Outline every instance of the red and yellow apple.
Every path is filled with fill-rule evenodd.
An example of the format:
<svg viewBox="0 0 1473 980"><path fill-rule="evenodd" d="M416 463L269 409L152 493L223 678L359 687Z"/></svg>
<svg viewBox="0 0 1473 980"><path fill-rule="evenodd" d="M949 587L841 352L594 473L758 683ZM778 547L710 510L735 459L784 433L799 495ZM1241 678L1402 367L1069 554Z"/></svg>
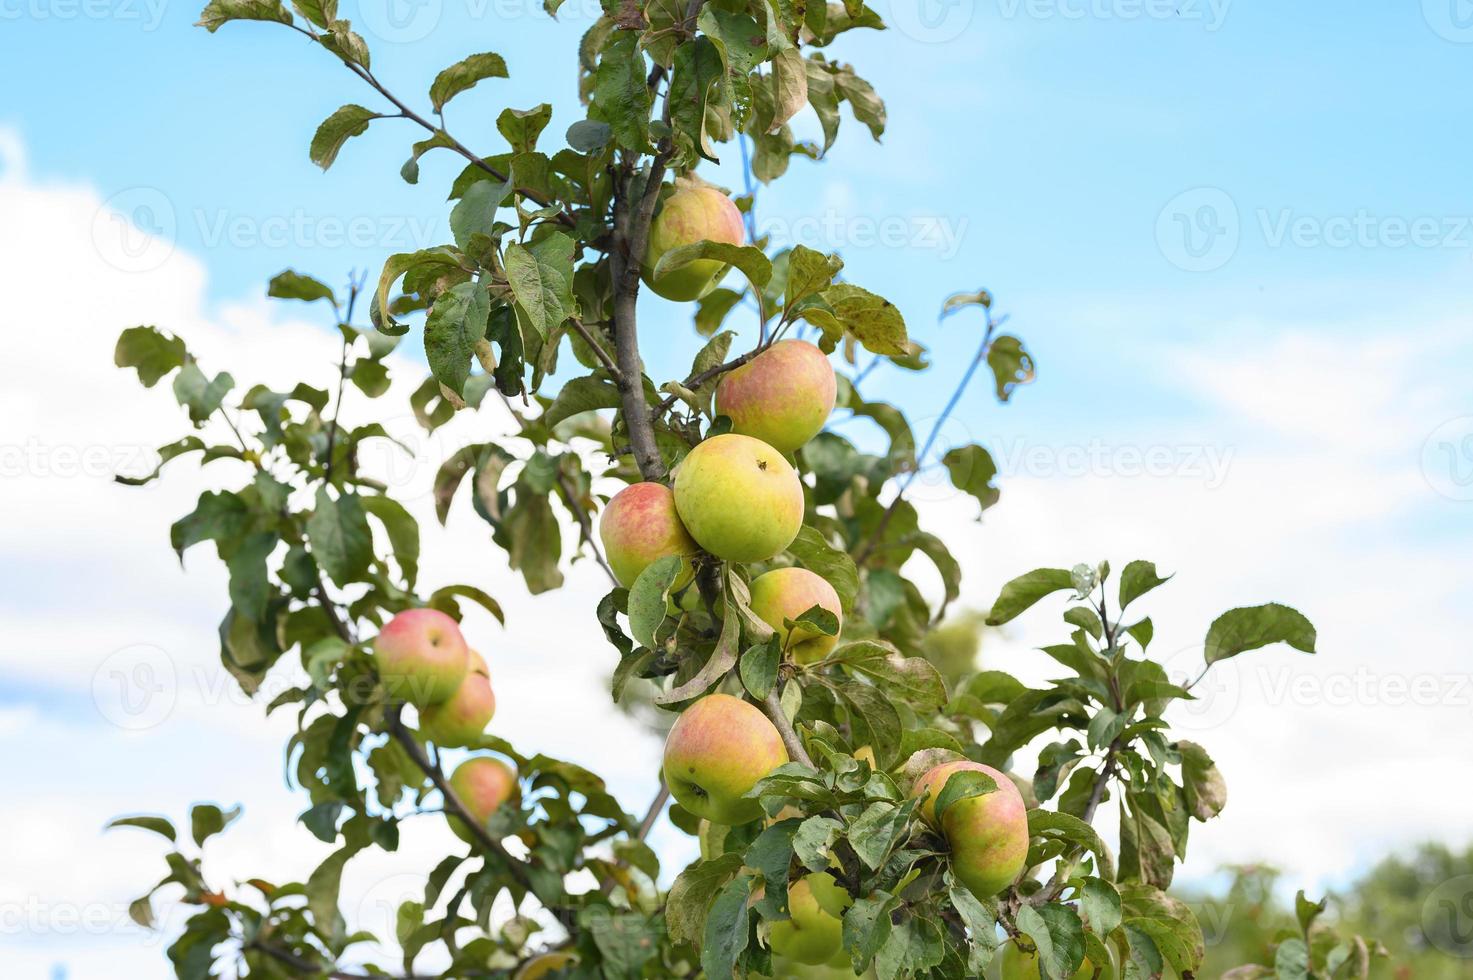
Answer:
<svg viewBox="0 0 1473 980"><path fill-rule="evenodd" d="M789 920L776 922L770 926L769 943L775 953L802 964L816 965L828 962L842 949L842 915L852 903L852 897L826 872L815 872L807 875L790 884L788 892Z"/></svg>
<svg viewBox="0 0 1473 980"><path fill-rule="evenodd" d="M504 802L516 797L519 792L516 775L507 765L496 759L487 757L475 757L462 762L452 773L449 784L456 797L463 803L470 814L482 826ZM459 817L450 815L447 808L446 818L453 832L467 843L475 843L476 839L472 832Z"/></svg>
<svg viewBox="0 0 1473 980"><path fill-rule="evenodd" d="M485 660L477 651L468 649L467 671L456 691L445 701L422 709L420 713L420 733L441 747L469 747L475 745L494 716L496 702Z"/></svg>
<svg viewBox="0 0 1473 980"><path fill-rule="evenodd" d="M760 709L739 698L719 693L706 696L687 707L669 731L663 757L663 775L674 799L690 813L717 824L735 825L759 818L763 812L756 800L742 798L762 778L790 759L776 728Z"/></svg>
<svg viewBox="0 0 1473 980"><path fill-rule="evenodd" d="M834 614L842 626L842 612L839 597L831 585L822 577L806 569L795 567L786 567L771 570L757 577L750 585L751 605L753 612L777 632L784 649L791 652L795 663L806 664L822 660L834 647L839 639L800 625L790 632L784 625L784 620L794 620L809 609L818 606Z"/></svg>
<svg viewBox="0 0 1473 980"><path fill-rule="evenodd" d="M770 559L788 547L801 529L804 512L803 488L797 473L777 450L755 438L729 433L706 439L695 447L678 466L674 486L675 505L681 520L698 545L721 559L739 562L752 562Z"/></svg>
<svg viewBox="0 0 1473 980"><path fill-rule="evenodd" d="M829 360L817 346L802 340L784 340L773 345L750 361L723 376L715 391L715 411L732 419L732 431L762 440L782 452L791 453L800 448L822 429L834 408L836 396L836 377Z"/></svg>
<svg viewBox="0 0 1473 980"><path fill-rule="evenodd" d="M923 818L945 836L951 849L953 870L957 878L979 898L992 898L1019 877L1025 863L1029 840L1026 805L1018 789L1005 774L989 766L966 759L935 766L918 779L913 790L915 797L930 794L922 805ZM960 771L976 771L990 776L997 784L996 791L954 802L943 814L939 828L935 816L935 802L950 777Z"/></svg>
<svg viewBox="0 0 1473 980"><path fill-rule="evenodd" d="M716 259L698 259L655 278L654 271L661 258L670 250L705 240L736 245L744 244L745 230L742 215L734 203L722 192L698 181L681 178L662 203L651 224L643 267L643 278L652 290L664 298L676 301L697 300L713 289L726 264Z"/></svg>
<svg viewBox="0 0 1473 980"><path fill-rule="evenodd" d="M697 546L680 520L672 491L663 484L642 482L627 486L612 498L600 518L599 531L607 559L621 585L630 589L647 566L660 558L673 555L688 555L697 551ZM693 576L693 568L687 560L672 587L676 591L688 584Z"/></svg>
<svg viewBox="0 0 1473 980"><path fill-rule="evenodd" d="M455 620L445 613L429 608L415 608L398 613L383 628L374 641L374 650L380 676L391 695L421 707L437 704L451 697L462 682L467 669L467 645Z"/></svg>

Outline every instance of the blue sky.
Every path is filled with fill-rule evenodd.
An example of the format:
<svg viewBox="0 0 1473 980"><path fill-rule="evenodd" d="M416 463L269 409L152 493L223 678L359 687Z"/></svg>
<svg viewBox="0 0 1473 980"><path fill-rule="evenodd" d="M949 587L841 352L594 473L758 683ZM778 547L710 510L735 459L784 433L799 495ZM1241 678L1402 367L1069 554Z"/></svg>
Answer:
<svg viewBox="0 0 1473 980"><path fill-rule="evenodd" d="M981 439L1004 467L1002 503L978 526L970 502L925 480L913 492L967 569L964 603L985 605L1003 580L1033 565L1147 557L1180 574L1153 602L1158 655L1190 662L1207 622L1226 607L1282 598L1306 610L1322 631L1319 657L1271 650L1228 671L1219 695L1179 723L1219 758L1235 802L1195 839L1185 876L1200 881L1226 861L1273 859L1306 888L1342 881L1388 850L1430 837L1465 843L1473 788L1441 781L1465 761L1473 698L1457 685L1468 676L1473 347L1467 304L1473 247L1462 96L1473 72L1473 30L1438 0L1399 5L1182 3L1164 13L1157 0L954 0L879 8L897 30L848 36L833 51L873 82L889 106L890 131L880 145L848 117L827 161L801 162L757 200L761 227L843 253L848 277L896 301L939 366L926 376L877 371L864 392L904 403L923 430L977 343L976 313L935 322L945 295L986 285L1039 360L1039 382L1000 408L978 384L942 433L941 446ZM158 873L156 848L95 830L112 814L143 808L178 814L196 798L249 804L235 838L210 845L223 874L304 875L323 848L289 823L303 805L280 784L279 748L288 731L222 687L213 640L224 577L202 552L181 572L164 541L202 483L183 463L167 485L135 492L66 468L63 449L99 449L109 464L176 437L181 424L165 392L145 392L110 367L111 341L123 325L157 322L246 383L334 357L333 336L303 311L262 302L265 280L288 265L330 279L446 238L443 192L459 158L431 154L415 187L396 176L415 132L407 122L379 122L323 175L305 152L315 124L345 101L379 107L363 84L282 27L236 23L208 36L190 4L136 0L0 0L0 260L19 286L1 317L11 355L0 364L0 508L27 516L0 529L0 614L12 625L0 643L0 744L28 792L0 818L0 925L23 921L17 977L154 977L160 953L124 927L66 931L62 909L119 909ZM586 609L602 583L578 572L563 595L530 599L488 556L483 527L467 512L426 536L425 578L478 580L509 608L507 631L476 621L497 678L501 734L603 771L632 808L650 796L656 741L607 706L606 649ZM589 19L572 0L552 23L528 0L422 0L395 29L381 0L342 9L369 38L377 74L399 95L419 101L436 69L476 50L500 51L512 70L452 103L450 129L472 146L497 152L496 112L553 101L552 141L577 117L572 49ZM678 374L697 346L685 309L645 297L641 321L655 374ZM1051 673L1032 648L1059 636L1042 613L989 640L984 661L1035 683ZM447 843L431 829L407 834L404 855L349 878L349 893L394 892ZM144 664L171 677L167 709L140 730L118 712L112 682ZM104 261L98 239L121 221L157 234L158 266L131 272ZM408 482L421 509L433 464L485 422L462 418L426 446ZM740 186L735 146L711 179ZM1436 694L1409 703L1396 684L1434 682ZM677 854L689 844L665 827L657 840ZM40 461L14 466L16 448L36 445ZM1383 786L1345 808L1346 787ZM1436 785L1442 806L1407 809ZM87 396L57 397L58 377ZM888 227L900 246L868 240Z"/></svg>

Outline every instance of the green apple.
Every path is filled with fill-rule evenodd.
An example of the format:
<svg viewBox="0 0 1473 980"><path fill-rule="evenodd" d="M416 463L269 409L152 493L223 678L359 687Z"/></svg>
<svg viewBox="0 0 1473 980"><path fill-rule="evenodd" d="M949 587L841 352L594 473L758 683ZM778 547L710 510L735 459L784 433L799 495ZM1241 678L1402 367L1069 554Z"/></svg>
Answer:
<svg viewBox="0 0 1473 980"><path fill-rule="evenodd" d="M1007 943L1001 958L1000 980L1040 980L1041 972L1037 953L1024 951L1015 940ZM1095 968L1087 956L1083 961L1081 967L1071 976L1070 980L1092 980L1095 975ZM1114 968L1107 964L1100 971L1099 980L1114 980Z"/></svg>
<svg viewBox="0 0 1473 980"><path fill-rule="evenodd" d="M455 769L449 780L451 789L479 824L483 825L502 804L518 795L518 786L515 773L501 761L486 757L474 757L463 762ZM446 818L453 832L467 843L475 843L476 838L462 820L447 813Z"/></svg>
<svg viewBox="0 0 1473 980"><path fill-rule="evenodd" d="M445 701L455 693L466 673L468 648L456 621L445 613L429 608L415 608L398 613L384 626L374 641L374 650L380 676L390 693L419 707L424 707Z"/></svg>
<svg viewBox="0 0 1473 980"><path fill-rule="evenodd" d="M834 408L836 396L836 377L828 358L817 346L803 340L784 340L773 345L749 362L723 375L715 390L715 411L732 419L733 432L758 438L784 453L793 453L821 431Z"/></svg>
<svg viewBox="0 0 1473 980"><path fill-rule="evenodd" d="M441 747L472 747L478 742L495 713L496 702L485 660L477 651L468 649L467 671L455 693L445 701L422 709L420 713L420 733Z"/></svg>
<svg viewBox="0 0 1473 980"><path fill-rule="evenodd" d="M826 963L841 950L843 914L853 900L827 872L815 872L790 884L788 892L789 920L772 923L768 942L775 953L800 963L814 965Z"/></svg>
<svg viewBox="0 0 1473 980"><path fill-rule="evenodd" d="M600 517L599 531L607 559L621 585L629 589L648 565L660 558L672 555L689 555L699 550L678 516L672 491L663 484L642 482L627 486L612 498ZM672 587L672 592L683 588L693 579L693 568L687 560Z"/></svg>
<svg viewBox="0 0 1473 980"><path fill-rule="evenodd" d="M689 812L717 824L735 825L756 819L763 814L756 800L742 798L760 779L790 760L779 733L759 708L739 698L719 693L706 696L685 709L669 731L663 757L663 775L673 797Z"/></svg>
<svg viewBox="0 0 1473 980"><path fill-rule="evenodd" d="M705 240L740 245L745 241L745 229L741 213L733 202L718 190L694 179L677 179L673 191L666 196L651 224L643 267L643 278L652 290L664 298L676 301L698 300L713 288L725 267L724 263L715 259L699 259L654 279L654 270L661 258L670 250Z"/></svg>
<svg viewBox="0 0 1473 980"><path fill-rule="evenodd" d="M752 437L728 433L709 438L697 445L678 466L673 490L677 511L688 532L700 546L721 559L739 562L764 561L782 552L795 539L802 526L804 511L803 487L796 471L776 449Z"/></svg>
<svg viewBox="0 0 1473 980"><path fill-rule="evenodd" d="M836 645L838 639L800 625L790 635L783 621L794 620L813 606L819 606L835 615L842 626L843 619L839 597L831 585L822 577L806 569L795 567L772 569L758 577L750 584L751 608L756 615L777 631L785 650L791 651L795 663L806 664L822 660Z"/></svg>
<svg viewBox="0 0 1473 980"><path fill-rule="evenodd" d="M923 818L936 828L935 803L950 776L959 771L977 771L992 777L998 786L995 791L982 796L963 799L951 805L942 816L941 829L951 849L953 871L958 879L979 898L992 898L1015 880L1025 864L1029 841L1026 806L1020 791L1005 774L989 766L967 760L943 763L932 768L917 780L912 795L930 794L922 805Z"/></svg>

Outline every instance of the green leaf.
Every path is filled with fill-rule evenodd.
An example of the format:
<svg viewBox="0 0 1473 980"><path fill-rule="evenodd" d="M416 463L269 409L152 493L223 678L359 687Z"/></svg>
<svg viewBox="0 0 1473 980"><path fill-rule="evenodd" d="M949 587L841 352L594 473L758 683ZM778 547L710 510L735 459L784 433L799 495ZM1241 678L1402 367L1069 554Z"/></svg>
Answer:
<svg viewBox="0 0 1473 980"><path fill-rule="evenodd" d="M842 938L843 949L849 953L856 972L861 972L866 964L870 962L889 937L891 926L891 914L900 904L900 899L882 890L877 890L870 895L856 900L843 916Z"/></svg>
<svg viewBox="0 0 1473 980"><path fill-rule="evenodd" d="M277 0L211 0L203 10L199 21L194 25L203 27L212 33L231 20L246 20L269 21L289 24L293 21L290 12Z"/></svg>
<svg viewBox="0 0 1473 980"><path fill-rule="evenodd" d="M941 459L948 471L953 485L958 489L973 496L984 511L996 504L1001 492L992 484L997 474L997 468L990 454L981 446L973 444L949 450Z"/></svg>
<svg viewBox="0 0 1473 980"><path fill-rule="evenodd" d="M739 269L759 293L772 277L772 264L762 250L754 246L741 246L728 243L703 240L669 250L662 255L652 274L652 278L661 279L667 274L698 260L715 260Z"/></svg>
<svg viewBox="0 0 1473 980"><path fill-rule="evenodd" d="M1137 598L1167 582L1172 576L1159 577L1153 562L1137 560L1127 564L1121 573L1119 587L1119 602L1122 610Z"/></svg>
<svg viewBox="0 0 1473 980"><path fill-rule="evenodd" d="M229 824L239 817L242 809L238 806L223 812L219 807L212 804L198 804L191 809L191 833L196 844L202 846L208 838L223 831Z"/></svg>
<svg viewBox="0 0 1473 980"><path fill-rule="evenodd" d="M943 320L964 309L974 306L982 307L985 311L991 307L993 300L992 294L988 290L983 289L974 291L954 293L946 298L938 319Z"/></svg>
<svg viewBox="0 0 1473 980"><path fill-rule="evenodd" d="M1037 808L1028 810L1029 838L1045 836L1061 839L1074 846L1090 851L1094 855L1098 876L1108 881L1115 880L1115 865L1113 855L1097 831L1088 823L1068 813Z"/></svg>
<svg viewBox="0 0 1473 980"><path fill-rule="evenodd" d="M539 420L549 427L555 426L570 417L587 411L616 408L620 405L620 394L616 384L599 374L570 379L565 383Z"/></svg>
<svg viewBox="0 0 1473 980"><path fill-rule="evenodd" d="M793 837L793 852L809 871L820 871L829 868L833 845L844 835L844 825L831 817L813 816L804 820Z"/></svg>
<svg viewBox="0 0 1473 980"><path fill-rule="evenodd" d="M851 824L846 835L856 855L870 870L877 870L884 866L892 850L908 835L910 818L920 801L912 799L898 806L887 802L875 802L865 809Z"/></svg>
<svg viewBox="0 0 1473 980"><path fill-rule="evenodd" d="M612 138L612 129L608 124L600 121L584 119L572 124L566 132L566 141L573 150L582 153L592 153L605 147Z"/></svg>
<svg viewBox="0 0 1473 980"><path fill-rule="evenodd" d="M292 6L304 17L317 27L326 28L337 18L337 0L292 0Z"/></svg>
<svg viewBox="0 0 1473 980"><path fill-rule="evenodd" d="M836 254L825 254L800 244L795 246L788 256L788 271L785 290L785 308L791 312L800 303L818 294L832 284L834 278L843 268L843 260Z"/></svg>
<svg viewBox="0 0 1473 980"><path fill-rule="evenodd" d="M171 822L162 817L143 815L117 818L111 821L106 825L105 829L112 829L118 827L133 827L151 831L164 837L171 841L176 841L176 834Z"/></svg>
<svg viewBox="0 0 1473 980"><path fill-rule="evenodd" d="M968 931L972 946L967 964L969 975L980 976L993 957L998 944L996 924L997 912L995 904L991 901L984 903L963 886L954 884L949 888L948 895L953 907L961 917Z"/></svg>
<svg viewBox="0 0 1473 980"><path fill-rule="evenodd" d="M740 677L744 686L758 701L762 701L771 690L777 679L778 668L782 658L782 650L775 637L765 642L751 646L742 656L739 665Z"/></svg>
<svg viewBox="0 0 1473 980"><path fill-rule="evenodd" d="M725 594L725 601L728 614L723 617L719 636L710 657L695 675L683 683L654 697L656 704L671 704L697 696L722 679L729 670L737 664L743 619L740 613L732 615L730 611L746 604L744 599L739 600L736 585L740 580L734 573L728 573Z"/></svg>
<svg viewBox="0 0 1473 980"><path fill-rule="evenodd" d="M373 119L382 118L380 114L355 104L347 104L334 111L316 130L310 145L309 154L311 161L325 170L329 168L348 139L363 134Z"/></svg>
<svg viewBox="0 0 1473 980"><path fill-rule="evenodd" d="M497 124L498 130L512 147L515 152L521 153L533 150L540 135L550 120L553 111L551 104L543 103L531 109L519 110L510 108L504 109L498 117Z"/></svg>
<svg viewBox="0 0 1473 980"><path fill-rule="evenodd" d="M947 703L948 697L943 679L938 669L926 659L917 657L905 657L891 645L882 641L863 640L841 646L831 655L833 659L840 660L851 668L873 679L886 693L924 713L934 712Z"/></svg>
<svg viewBox="0 0 1473 980"><path fill-rule="evenodd" d="M647 82L647 66L639 47L639 34L634 31L618 31L601 51L594 77L594 97L589 116L610 125L615 141L621 148L643 153L649 143L649 124L651 109L651 92Z"/></svg>
<svg viewBox="0 0 1473 980"><path fill-rule="evenodd" d="M366 512L380 521L389 539L390 545L408 588L413 589L417 577L420 542L418 524L406 508L392 497L380 495L369 495L358 498Z"/></svg>
<svg viewBox="0 0 1473 980"><path fill-rule="evenodd" d="M1071 907L1057 903L1051 903L1037 908L1024 904L1016 915L1017 928L1035 943L1041 975L1052 980L1067 980L1078 970L1084 959L1084 938L1083 927L1077 912Z"/></svg>
<svg viewBox="0 0 1473 980"><path fill-rule="evenodd" d="M372 535L361 500L356 494L344 493L335 500L329 495L326 486L320 486L316 493L314 510L305 523L313 555L322 569L337 586L343 587L360 580L367 571L372 557Z"/></svg>
<svg viewBox="0 0 1473 980"><path fill-rule="evenodd" d="M234 386L234 380L230 374L222 372L209 380L192 359L184 364L175 377L172 388L177 401L186 408L191 421L197 426L202 425L222 404L225 396Z"/></svg>
<svg viewBox="0 0 1473 980"><path fill-rule="evenodd" d="M118 368L135 368L144 387L151 388L163 377L172 371L183 366L189 356L182 340L164 333L151 326L140 326L124 329L115 347L114 362Z"/></svg>
<svg viewBox="0 0 1473 980"><path fill-rule="evenodd" d="M897 308L886 299L850 283L835 283L818 294L827 310L814 306L805 307L801 315L824 331L825 349L832 350L840 332L848 333L870 352L888 356L903 356L910 352L904 319Z"/></svg>
<svg viewBox="0 0 1473 980"><path fill-rule="evenodd" d="M1181 740L1175 744L1181 755L1183 786L1188 806L1193 816L1200 821L1205 821L1221 812L1225 805L1227 793L1224 780L1211 758L1201 746L1191 741Z"/></svg>
<svg viewBox="0 0 1473 980"><path fill-rule="evenodd" d="M505 60L498 54L486 52L471 55L457 63L440 71L430 86L429 94L434 112L439 113L452 98L476 85L479 81L489 78L509 78Z"/></svg>
<svg viewBox="0 0 1473 980"><path fill-rule="evenodd" d="M854 744L871 746L882 768L888 765L899 746L901 724L895 705L876 688L866 684L852 682L838 686L836 690L849 712L851 730Z"/></svg>
<svg viewBox="0 0 1473 980"><path fill-rule="evenodd" d="M657 644L655 634L666 618L670 591L681 570L682 560L679 556L668 555L652 562L641 572L630 590L628 605L631 634L640 645L653 649Z"/></svg>
<svg viewBox="0 0 1473 980"><path fill-rule="evenodd" d="M713 978L732 978L738 962L747 947L750 932L748 904L753 878L740 876L725 885L712 903L704 927L701 954L701 964L707 976Z"/></svg>
<svg viewBox="0 0 1473 980"><path fill-rule="evenodd" d="M479 588L464 584L454 584L441 587L430 596L427 605L459 618L459 605L454 601L455 597L466 598L487 610L500 624L505 625L505 615L499 603L487 593Z"/></svg>
<svg viewBox="0 0 1473 980"><path fill-rule="evenodd" d="M528 246L516 243L508 244L504 258L508 280L520 312L543 339L567 319L573 309L572 289L574 240L563 233L552 233Z"/></svg>
<svg viewBox="0 0 1473 980"><path fill-rule="evenodd" d="M715 896L743 864L742 855L729 852L709 861L699 861L690 865L676 878L667 897L665 909L667 928L672 942L694 943L701 938L708 910Z"/></svg>
<svg viewBox="0 0 1473 980"><path fill-rule="evenodd" d="M847 552L833 547L818 529L805 524L787 550L801 565L823 578L832 586L839 597L842 609L847 613L851 610L859 589L858 571L852 558Z"/></svg>
<svg viewBox="0 0 1473 980"><path fill-rule="evenodd" d="M1291 938L1281 943L1275 953L1274 971L1278 980L1307 980L1310 976L1310 960L1308 947L1301 938Z"/></svg>
<svg viewBox="0 0 1473 980"><path fill-rule="evenodd" d="M669 94L671 111L670 121L675 140L684 159L693 160L698 156L718 162L712 152L705 132L708 110L708 97L712 87L723 75L723 63L719 50L709 37L699 36L689 42L680 44L675 51Z"/></svg>
<svg viewBox="0 0 1473 980"><path fill-rule="evenodd" d="M1008 622L1049 594L1073 587L1073 581L1070 571L1062 569L1041 568L1022 575L1006 583L992 606L986 621L989 626L997 626Z"/></svg>
<svg viewBox="0 0 1473 980"><path fill-rule="evenodd" d="M378 330L393 335L403 334L408 328L395 321L390 314L389 290L400 277L423 266L436 266L436 271L447 275L458 274L461 279L468 278L468 273L461 267L461 256L446 246L409 253L398 253L390 256L384 265L371 307L371 319Z"/></svg>
<svg viewBox="0 0 1473 980"><path fill-rule="evenodd" d="M1322 899L1318 902L1313 902L1307 899L1305 892L1301 889L1297 892L1295 900L1295 914L1301 931L1307 938L1315 920L1327 909L1328 899Z"/></svg>
<svg viewBox="0 0 1473 980"><path fill-rule="evenodd" d="M1035 366L1031 355L1024 349L1020 340L1014 336L1004 335L994 339L988 351L987 360L995 379L997 396L1000 401L1007 402L1016 387L1033 381L1035 376Z"/></svg>
<svg viewBox="0 0 1473 980"><path fill-rule="evenodd" d="M1205 643L1205 661L1210 664L1274 643L1284 642L1300 652L1315 653L1316 630L1307 618L1293 608L1277 603L1230 610L1217 618L1209 628Z"/></svg>
<svg viewBox="0 0 1473 980"><path fill-rule="evenodd" d="M1092 932L1101 937L1107 937L1120 925L1122 917L1122 903L1119 893L1111 883L1099 877L1089 877L1084 880L1081 892L1081 907L1084 919Z"/></svg>
<svg viewBox="0 0 1473 980"><path fill-rule="evenodd" d="M304 888L308 908L318 931L332 941L343 933L343 922L337 906L342 872L346 863L360 848L350 845L335 851L311 873Z"/></svg>
<svg viewBox="0 0 1473 980"><path fill-rule="evenodd" d="M954 804L963 800L987 795L997 791L999 787L994 779L985 773L974 770L963 769L952 773L935 798L933 812L938 825L945 826L941 823L947 810Z"/></svg>
<svg viewBox="0 0 1473 980"><path fill-rule="evenodd" d="M336 307L336 299L333 290L315 278L297 273L291 269L287 269L272 278L268 285L268 296L275 298L292 299L310 302L325 298Z"/></svg>
<svg viewBox="0 0 1473 980"><path fill-rule="evenodd" d="M477 283L469 281L457 284L439 296L432 305L425 324L425 344L427 361L435 378L458 395L463 394L477 343L485 339L487 322L490 314L491 303L488 290Z"/></svg>

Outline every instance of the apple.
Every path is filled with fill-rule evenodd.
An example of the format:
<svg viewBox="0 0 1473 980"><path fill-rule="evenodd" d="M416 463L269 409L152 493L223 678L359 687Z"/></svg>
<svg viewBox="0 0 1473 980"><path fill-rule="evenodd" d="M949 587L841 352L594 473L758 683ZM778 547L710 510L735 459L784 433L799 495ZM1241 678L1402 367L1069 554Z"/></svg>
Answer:
<svg viewBox="0 0 1473 980"><path fill-rule="evenodd" d="M422 709L420 713L420 732L441 747L472 747L478 742L495 713L496 702L485 660L477 651L468 648L466 674L454 693L445 701Z"/></svg>
<svg viewBox="0 0 1473 980"><path fill-rule="evenodd" d="M791 652L795 663L806 664L822 660L836 645L838 638L801 626L796 627L790 636L783 620L793 620L816 605L834 614L842 625L842 611L838 594L824 578L804 568L785 567L771 570L757 577L750 585L751 607L754 613L776 631L785 649Z"/></svg>
<svg viewBox="0 0 1473 980"><path fill-rule="evenodd" d="M720 191L696 180L676 180L673 192L666 197L651 224L643 266L643 279L656 294L673 301L690 301L699 299L713 289L726 264L716 259L699 259L655 279L653 270L667 251L704 240L740 245L745 241L745 229L742 215L734 203Z"/></svg>
<svg viewBox="0 0 1473 980"><path fill-rule="evenodd" d="M518 795L519 790L515 773L501 761L486 757L474 757L463 762L455 769L449 780L451 789L479 824L483 825L502 804ZM467 843L476 843L476 838L462 820L447 811L446 818L453 832Z"/></svg>
<svg viewBox="0 0 1473 980"><path fill-rule="evenodd" d="M1016 941L1009 941L1002 953L1000 976L1001 980L1040 980L1041 974L1037 953L1024 951ZM1091 980L1095 974L1095 968L1087 956L1077 971L1071 975L1070 980ZM1100 970L1100 980L1114 980L1114 971L1111 965L1107 964Z"/></svg>
<svg viewBox="0 0 1473 980"><path fill-rule="evenodd" d="M951 847L953 870L957 878L979 898L987 899L996 895L1017 878L1025 863L1029 840L1026 805L1017 787L1005 774L989 766L967 760L941 763L917 779L912 795L930 794L922 805L923 818L936 828L935 803L950 776L959 771L977 771L992 777L997 785L997 790L982 796L964 799L952 804L943 815L940 828Z"/></svg>
<svg viewBox="0 0 1473 980"><path fill-rule="evenodd" d="M790 884L788 892L789 920L772 923L768 942L775 953L803 964L816 965L828 962L842 949L842 916L853 900L826 871L807 875Z"/></svg>
<svg viewBox="0 0 1473 980"><path fill-rule="evenodd" d="M685 709L669 731L663 757L663 775L673 797L689 812L717 824L736 825L756 819L763 814L757 800L742 798L765 775L790 760L779 733L759 708L739 698L719 693L706 696Z"/></svg>
<svg viewBox="0 0 1473 980"><path fill-rule="evenodd" d="M725 374L718 383L714 395L716 412L732 419L732 431L760 439L782 452L791 453L800 448L822 429L834 408L836 396L836 377L827 356L816 346L806 341L791 339L776 343L745 364Z"/></svg>
<svg viewBox="0 0 1473 980"><path fill-rule="evenodd" d="M600 518L599 531L607 559L621 585L630 589L647 566L660 558L672 555L690 555L698 550L678 515L672 491L664 485L651 482L630 484L613 496ZM678 591L690 582L694 573L693 567L685 561L671 591Z"/></svg>
<svg viewBox="0 0 1473 980"><path fill-rule="evenodd" d="M543 980L568 968L578 963L578 955L570 952L548 952L534 956L520 967L512 980Z"/></svg>
<svg viewBox="0 0 1473 980"><path fill-rule="evenodd" d="M456 621L445 613L429 608L415 608L398 613L384 626L373 643L380 676L390 693L419 707L437 704L449 698L455 693L466 673L468 648Z"/></svg>
<svg viewBox="0 0 1473 980"><path fill-rule="evenodd" d="M677 512L689 533L700 546L717 557L736 562L764 561L782 552L795 539L802 526L804 511L803 487L796 471L777 450L755 438L729 433L706 439L695 447L678 466L673 490Z"/></svg>

